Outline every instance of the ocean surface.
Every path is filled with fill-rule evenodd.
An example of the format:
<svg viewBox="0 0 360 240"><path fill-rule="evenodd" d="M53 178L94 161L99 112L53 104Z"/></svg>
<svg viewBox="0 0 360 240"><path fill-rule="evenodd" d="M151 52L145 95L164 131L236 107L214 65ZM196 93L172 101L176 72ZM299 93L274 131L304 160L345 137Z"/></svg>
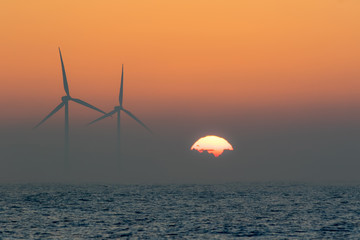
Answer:
<svg viewBox="0 0 360 240"><path fill-rule="evenodd" d="M120 238L131 239L253 239L360 239L360 185L317 185L295 184L240 184L199 185L67 185L63 184L43 185L0 185L0 239L116 239Z"/></svg>

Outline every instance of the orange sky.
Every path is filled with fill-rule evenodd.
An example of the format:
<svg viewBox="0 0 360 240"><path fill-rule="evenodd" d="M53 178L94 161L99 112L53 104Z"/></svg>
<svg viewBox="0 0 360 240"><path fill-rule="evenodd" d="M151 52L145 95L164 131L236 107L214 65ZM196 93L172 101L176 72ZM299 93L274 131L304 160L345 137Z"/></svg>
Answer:
<svg viewBox="0 0 360 240"><path fill-rule="evenodd" d="M125 64L125 83L124 104L145 121L164 115L179 116L183 113L199 118L210 115L220 109L224 112L245 109L297 109L316 105L337 106L358 105L360 101L360 1L356 0L209 0L153 1L115 0L99 1L91 0L75 1L5 0L0 2L0 65L2 122L21 121L29 119L35 123L43 117L60 102L60 97L64 95L62 84L60 63L57 47L61 47L72 96L80 98L108 111L117 103L122 62ZM90 119L99 115L74 107L83 113L91 115Z"/></svg>

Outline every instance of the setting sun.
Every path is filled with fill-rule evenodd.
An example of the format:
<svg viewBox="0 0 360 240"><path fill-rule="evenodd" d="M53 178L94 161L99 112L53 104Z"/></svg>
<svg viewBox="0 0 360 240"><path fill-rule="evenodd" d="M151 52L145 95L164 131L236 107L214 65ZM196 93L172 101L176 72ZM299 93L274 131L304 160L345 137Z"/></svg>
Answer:
<svg viewBox="0 0 360 240"><path fill-rule="evenodd" d="M207 136L199 139L192 145L191 150L196 150L200 152L201 153L206 150L209 154L213 154L216 157L220 156L224 151L225 150L233 150L233 148L229 142L223 138L216 136L214 136L210 135L212 136Z"/></svg>

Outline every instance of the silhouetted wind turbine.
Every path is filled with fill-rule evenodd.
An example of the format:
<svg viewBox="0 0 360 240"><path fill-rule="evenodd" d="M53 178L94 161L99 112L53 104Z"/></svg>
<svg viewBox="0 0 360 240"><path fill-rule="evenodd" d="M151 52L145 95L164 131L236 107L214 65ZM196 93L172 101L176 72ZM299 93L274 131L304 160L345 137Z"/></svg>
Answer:
<svg viewBox="0 0 360 240"><path fill-rule="evenodd" d="M96 122L111 116L116 113L117 113L117 138L119 149L118 149L120 152L120 145L121 141L120 136L120 115L121 111L125 112L128 115L141 125L147 130L151 133L153 132L141 121L134 115L129 111L123 108L123 82L124 68L122 64L122 72L119 97L119 102L120 106L115 106L113 111L110 112L89 123L90 124L92 124Z"/></svg>
<svg viewBox="0 0 360 240"><path fill-rule="evenodd" d="M34 129L38 127L54 114L60 110L64 105L65 107L65 159L68 160L69 150L69 111L68 102L71 101L75 102L84 106L105 114L105 112L82 100L75 98L73 98L70 96L68 84L64 65L60 48L59 47L59 51L62 69L63 82L64 88L66 95L61 98L62 102L39 123L34 127Z"/></svg>

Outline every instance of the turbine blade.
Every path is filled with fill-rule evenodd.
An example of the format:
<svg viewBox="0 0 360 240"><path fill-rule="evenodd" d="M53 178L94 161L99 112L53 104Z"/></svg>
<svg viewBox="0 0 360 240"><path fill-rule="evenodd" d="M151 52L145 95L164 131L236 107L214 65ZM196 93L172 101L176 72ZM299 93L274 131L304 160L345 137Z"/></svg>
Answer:
<svg viewBox="0 0 360 240"><path fill-rule="evenodd" d="M99 109L88 103L84 101L79 99L72 98L69 100L71 100L82 105L97 111L102 113L105 114L106 114L105 112Z"/></svg>
<svg viewBox="0 0 360 240"><path fill-rule="evenodd" d="M108 113L103 115L103 116L96 119L88 124L89 125L94 123L103 119L111 116L116 113L116 110L114 110Z"/></svg>
<svg viewBox="0 0 360 240"><path fill-rule="evenodd" d="M67 79L64 65L61 52L61 51L59 46L59 51L61 62L62 69L63 81L64 89L68 97L69 95L70 97L69 90Z"/></svg>
<svg viewBox="0 0 360 240"><path fill-rule="evenodd" d="M123 82L124 68L122 63L122 68L121 83L120 88L119 99L120 107L122 107L123 101Z"/></svg>
<svg viewBox="0 0 360 240"><path fill-rule="evenodd" d="M127 114L141 125L151 133L153 133L146 125L135 116L129 111L125 109L121 109L126 113L127 113Z"/></svg>
<svg viewBox="0 0 360 240"><path fill-rule="evenodd" d="M49 118L63 107L65 103L63 102L61 103L51 112L38 124L34 127L34 129L38 127L43 123Z"/></svg>

